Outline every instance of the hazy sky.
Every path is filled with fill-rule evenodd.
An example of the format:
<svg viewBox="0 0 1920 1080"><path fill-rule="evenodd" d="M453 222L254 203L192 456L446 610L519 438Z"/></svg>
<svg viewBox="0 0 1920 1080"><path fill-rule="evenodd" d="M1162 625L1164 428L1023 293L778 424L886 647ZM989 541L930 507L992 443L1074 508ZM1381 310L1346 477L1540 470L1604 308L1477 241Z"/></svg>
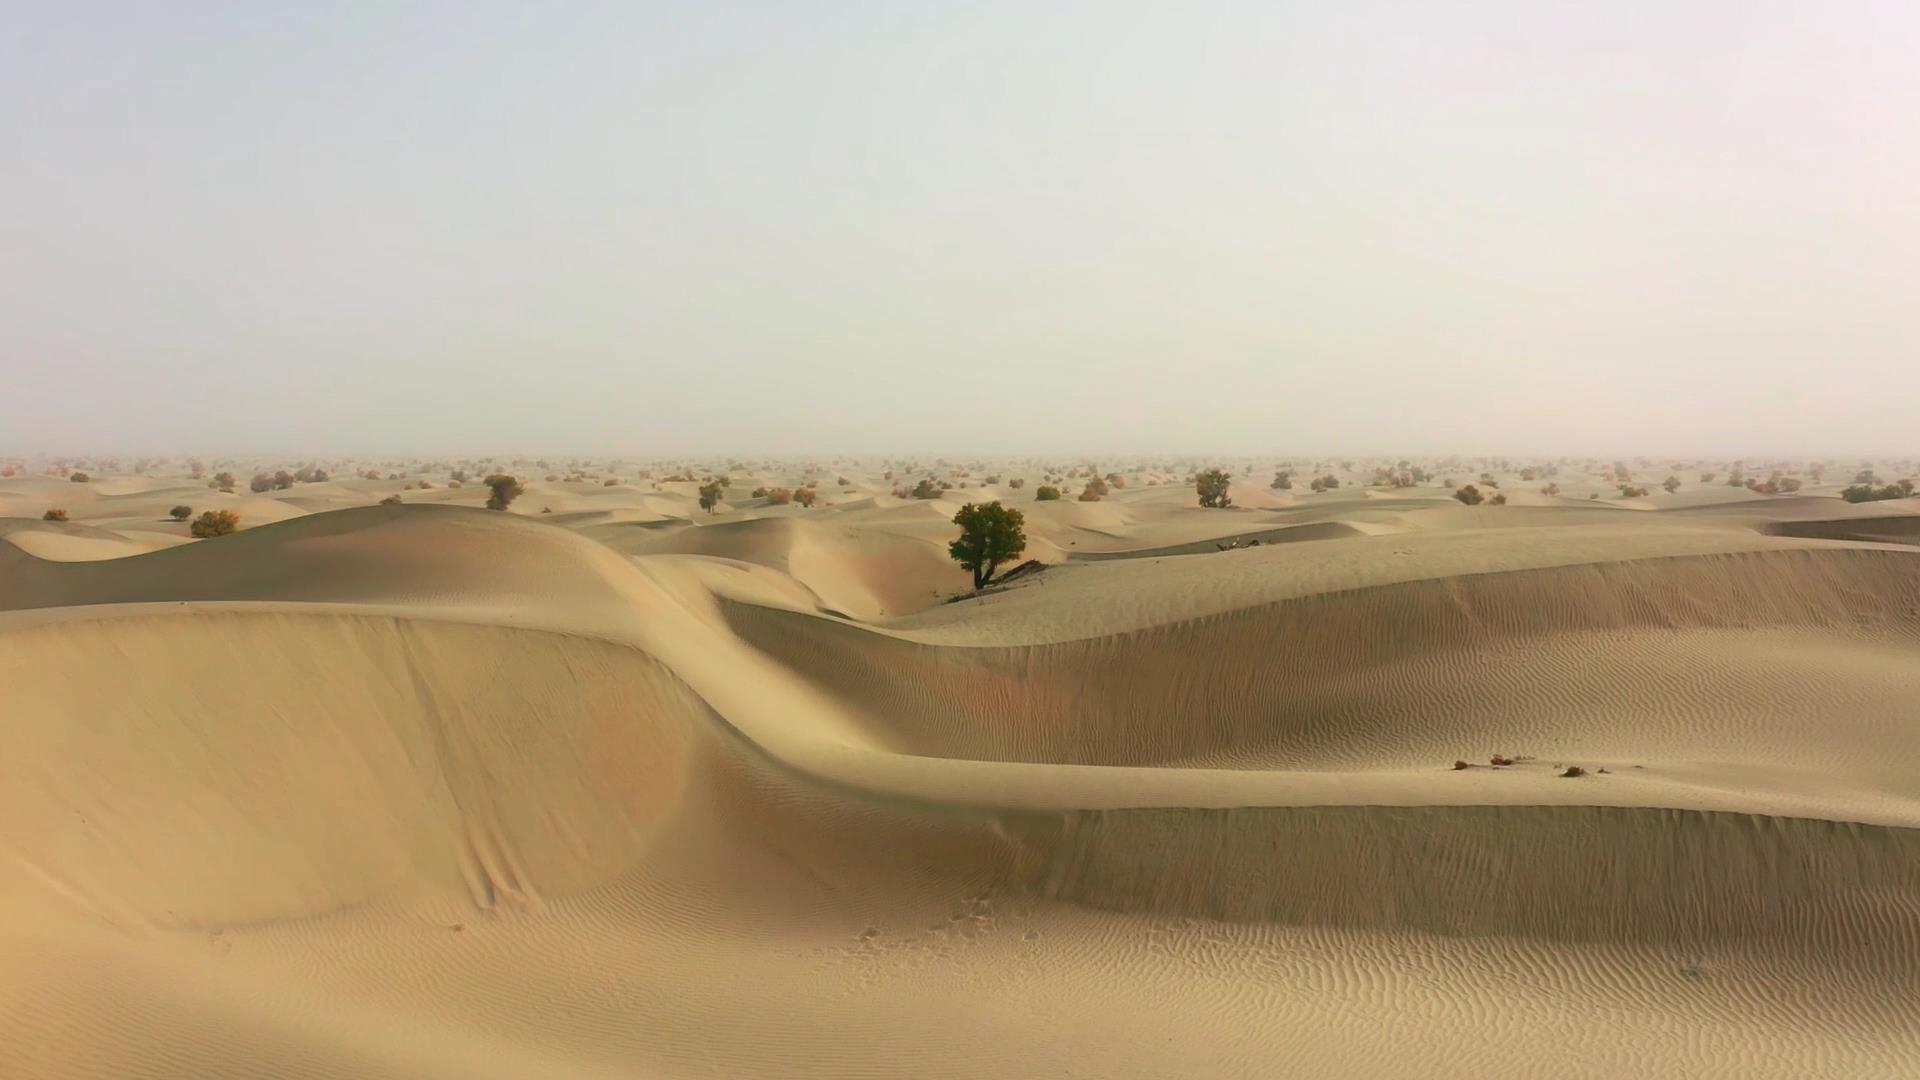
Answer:
<svg viewBox="0 0 1920 1080"><path fill-rule="evenodd" d="M1487 3L846 2L533 4L95 3L10 3L0 41L0 452L614 451L643 454L847 450L1920 452L1920 3L1887 2Z"/></svg>

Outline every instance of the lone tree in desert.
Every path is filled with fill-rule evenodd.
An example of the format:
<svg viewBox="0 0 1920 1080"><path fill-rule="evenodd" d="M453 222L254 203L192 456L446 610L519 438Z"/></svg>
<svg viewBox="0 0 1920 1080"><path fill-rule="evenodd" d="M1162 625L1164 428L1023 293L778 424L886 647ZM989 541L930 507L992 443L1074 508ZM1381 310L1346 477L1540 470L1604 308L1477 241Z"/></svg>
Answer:
<svg viewBox="0 0 1920 1080"><path fill-rule="evenodd" d="M717 481L710 481L700 486L698 502L701 508L712 514L717 512L717 506L721 498L722 485Z"/></svg>
<svg viewBox="0 0 1920 1080"><path fill-rule="evenodd" d="M964 568L972 572L975 590L983 588L1001 563L1018 556L1025 549L1024 518L1020 511L1003 507L997 500L986 504L966 503L955 515L953 522L961 527L961 536L949 544L950 555Z"/></svg>
<svg viewBox="0 0 1920 1080"><path fill-rule="evenodd" d="M176 521L183 521L192 516L192 511L191 507L184 505L177 505L170 510L170 516Z"/></svg>
<svg viewBox="0 0 1920 1080"><path fill-rule="evenodd" d="M205 512L191 523L190 528L191 535L197 538L210 538L228 535L236 531L239 523L239 516L235 512L227 510L211 510Z"/></svg>
<svg viewBox="0 0 1920 1080"><path fill-rule="evenodd" d="M1231 508L1232 502L1228 493L1231 477L1225 470L1218 468L1211 468L1196 474L1195 484L1200 506L1208 508Z"/></svg>
<svg viewBox="0 0 1920 1080"><path fill-rule="evenodd" d="M504 511L525 490L515 477L505 474L495 474L487 478L486 482L491 492L485 504L488 510Z"/></svg>

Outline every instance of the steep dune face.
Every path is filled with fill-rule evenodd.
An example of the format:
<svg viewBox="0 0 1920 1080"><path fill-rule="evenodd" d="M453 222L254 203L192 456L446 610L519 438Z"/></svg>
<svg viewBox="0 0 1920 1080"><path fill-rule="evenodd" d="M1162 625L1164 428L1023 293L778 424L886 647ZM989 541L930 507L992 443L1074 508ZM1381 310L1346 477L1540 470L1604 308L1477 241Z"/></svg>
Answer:
<svg viewBox="0 0 1920 1080"><path fill-rule="evenodd" d="M94 562L52 562L0 543L0 1061L23 1077L1221 1076L1910 1075L1920 1055L1920 747L1920 560L1904 545L1767 535L1746 517L1675 527L1537 513L1457 529L1410 509L1280 546L1173 557L1211 519L1153 532L1142 506L1066 508L1045 528L1110 544L1134 557L1068 561L1003 592L894 618L933 574L935 506L665 527L594 514L565 526L469 509L405 506L315 514L206 543ZM1354 520L1353 503L1279 518L1275 529Z"/></svg>
<svg viewBox="0 0 1920 1080"><path fill-rule="evenodd" d="M481 910L578 892L628 872L682 795L692 739L710 725L703 705L655 661L627 647L543 633L362 615L197 613L49 622L5 635L0 670L13 716L0 757L0 803L16 853L86 910L115 921L169 927L206 927L319 916L416 885L465 894Z"/></svg>

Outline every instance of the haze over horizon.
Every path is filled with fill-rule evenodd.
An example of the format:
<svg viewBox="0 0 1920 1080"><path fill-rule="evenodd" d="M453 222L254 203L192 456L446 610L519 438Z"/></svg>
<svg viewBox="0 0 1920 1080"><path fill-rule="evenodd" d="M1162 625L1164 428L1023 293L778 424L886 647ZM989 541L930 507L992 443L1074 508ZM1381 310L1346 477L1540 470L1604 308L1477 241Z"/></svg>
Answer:
<svg viewBox="0 0 1920 1080"><path fill-rule="evenodd" d="M265 4L197 11L87 2L16 11L0 50L0 453L429 453L522 449L631 454L1034 453L1421 453L1913 455L1920 391L1920 318L1912 275L1920 240L1920 10L1905 4L1621 4L1564 12L1525 3L1159 6L1132 1L1097 5L639 5L524 11L494 2L392 13Z"/></svg>

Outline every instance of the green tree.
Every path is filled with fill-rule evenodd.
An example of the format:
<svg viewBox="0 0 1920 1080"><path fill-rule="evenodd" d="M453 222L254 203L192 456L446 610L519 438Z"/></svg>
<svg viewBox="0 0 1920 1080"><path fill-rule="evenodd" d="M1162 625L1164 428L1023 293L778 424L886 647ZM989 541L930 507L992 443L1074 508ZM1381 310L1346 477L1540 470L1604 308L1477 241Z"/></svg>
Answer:
<svg viewBox="0 0 1920 1080"><path fill-rule="evenodd" d="M1475 485L1468 484L1455 491L1453 497L1464 504L1469 505L1477 505L1483 502L1485 497Z"/></svg>
<svg viewBox="0 0 1920 1080"><path fill-rule="evenodd" d="M1053 501L1061 499L1062 494L1059 488L1053 485L1042 485L1036 488L1035 495L1035 501Z"/></svg>
<svg viewBox="0 0 1920 1080"><path fill-rule="evenodd" d="M986 504L966 503L955 515L952 522L961 527L961 536L949 544L950 556L972 573L975 590L983 588L1001 563L1016 557L1024 551L1026 540L1023 529L1024 517L1020 511L1003 507L997 500Z"/></svg>
<svg viewBox="0 0 1920 1080"><path fill-rule="evenodd" d="M1231 477L1225 470L1218 468L1210 468L1196 475L1195 484L1200 506L1208 508L1231 508L1232 502L1228 493Z"/></svg>
<svg viewBox="0 0 1920 1080"><path fill-rule="evenodd" d="M721 497L722 485L717 481L709 481L699 487L699 506L710 514L717 513L716 509Z"/></svg>
<svg viewBox="0 0 1920 1080"><path fill-rule="evenodd" d="M505 474L494 474L485 480L491 491L485 505L488 510L505 511L514 499L524 492L524 488L515 477Z"/></svg>
<svg viewBox="0 0 1920 1080"><path fill-rule="evenodd" d="M192 516L192 509L186 505L177 505L170 510L170 516L177 521L183 521Z"/></svg>

